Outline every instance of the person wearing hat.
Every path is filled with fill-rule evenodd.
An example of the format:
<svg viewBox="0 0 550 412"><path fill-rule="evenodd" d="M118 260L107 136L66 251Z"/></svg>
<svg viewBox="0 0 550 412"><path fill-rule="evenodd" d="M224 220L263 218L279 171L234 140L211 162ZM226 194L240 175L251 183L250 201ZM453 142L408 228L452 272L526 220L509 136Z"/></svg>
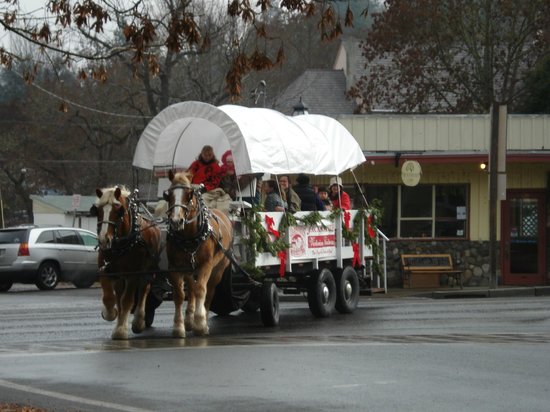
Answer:
<svg viewBox="0 0 550 412"><path fill-rule="evenodd" d="M326 210L325 206L313 188L309 183L309 177L304 174L300 174L297 178L297 184L293 188L296 193L301 201L301 211L322 211Z"/></svg>
<svg viewBox="0 0 550 412"><path fill-rule="evenodd" d="M260 204L261 176L264 174L248 174L236 176L236 172L233 157L231 150L227 150L222 156L221 161L221 175L220 186L234 201L238 199L240 194L242 196L242 200L250 203L251 204ZM259 189L257 186L259 180Z"/></svg>
<svg viewBox="0 0 550 412"><path fill-rule="evenodd" d="M351 201L349 196L343 189L342 182L340 177L334 177L330 179L329 193L329 197L332 203L333 209L338 208L344 210L351 210Z"/></svg>

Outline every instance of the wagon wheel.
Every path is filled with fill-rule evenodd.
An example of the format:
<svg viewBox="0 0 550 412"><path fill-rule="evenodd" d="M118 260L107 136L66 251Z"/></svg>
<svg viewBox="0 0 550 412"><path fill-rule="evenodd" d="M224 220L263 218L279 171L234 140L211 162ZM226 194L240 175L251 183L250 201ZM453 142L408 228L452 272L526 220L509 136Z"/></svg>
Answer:
<svg viewBox="0 0 550 412"><path fill-rule="evenodd" d="M0 292L6 292L12 287L13 283L13 282L9 280L4 280L6 281L0 281Z"/></svg>
<svg viewBox="0 0 550 412"><path fill-rule="evenodd" d="M260 307L262 296L262 288L254 287L250 292L250 294L247 300L241 308L244 312L249 313L256 313Z"/></svg>
<svg viewBox="0 0 550 412"><path fill-rule="evenodd" d="M262 285L261 294L260 307L260 311L262 322L265 326L273 327L279 325L279 298L278 291L276 286L273 282L269 281L264 281Z"/></svg>
<svg viewBox="0 0 550 412"><path fill-rule="evenodd" d="M335 308L340 313L352 313L356 308L358 304L360 287L357 273L351 266L347 266L340 272L336 274L336 301Z"/></svg>
<svg viewBox="0 0 550 412"><path fill-rule="evenodd" d="M54 289L57 285L59 281L59 268L57 264L53 262L45 262L40 265L38 270L35 285L41 290L50 290Z"/></svg>
<svg viewBox="0 0 550 412"><path fill-rule="evenodd" d="M96 276L92 276L94 277L84 277L77 279L73 280L73 282L72 282L76 288L80 288L84 289L89 288L97 281Z"/></svg>
<svg viewBox="0 0 550 412"><path fill-rule="evenodd" d="M328 269L324 268L319 271L314 273L311 278L307 296L310 310L314 316L320 318L329 317L335 308L336 298L336 284L332 272Z"/></svg>

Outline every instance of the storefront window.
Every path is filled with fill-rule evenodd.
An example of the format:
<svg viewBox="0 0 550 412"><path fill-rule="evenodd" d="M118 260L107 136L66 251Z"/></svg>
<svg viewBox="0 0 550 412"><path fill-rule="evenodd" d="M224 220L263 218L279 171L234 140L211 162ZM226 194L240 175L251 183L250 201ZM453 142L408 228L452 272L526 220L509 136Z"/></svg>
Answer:
<svg viewBox="0 0 550 412"><path fill-rule="evenodd" d="M379 229L388 237L397 237L397 208L398 202L397 185L365 185L363 191L369 203L381 205L382 213L382 220L379 225Z"/></svg>
<svg viewBox="0 0 550 412"><path fill-rule="evenodd" d="M401 186L401 203L400 207L401 211L401 218L431 217L432 213L432 186L426 185L420 185L415 187Z"/></svg>
<svg viewBox="0 0 550 412"><path fill-rule="evenodd" d="M414 187L391 185L366 185L363 190L369 202L376 199L380 202L383 212L382 224L379 226L383 233L392 238L466 238L468 225L467 197L468 189L467 184L455 185L419 185Z"/></svg>

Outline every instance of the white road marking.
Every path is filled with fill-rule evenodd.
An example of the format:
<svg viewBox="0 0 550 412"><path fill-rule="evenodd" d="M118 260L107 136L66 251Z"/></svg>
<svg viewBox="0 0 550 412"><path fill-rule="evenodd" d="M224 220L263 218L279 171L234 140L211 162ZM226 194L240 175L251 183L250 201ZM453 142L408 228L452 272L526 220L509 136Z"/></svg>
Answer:
<svg viewBox="0 0 550 412"><path fill-rule="evenodd" d="M339 389L346 389L351 388L364 387L374 385L382 385L395 384L398 382L394 380L393 381L387 380L389 381L375 381L367 384L367 383L344 384L337 385L333 385L332 388Z"/></svg>
<svg viewBox="0 0 550 412"><path fill-rule="evenodd" d="M129 412L152 412L151 410L143 409L130 406L95 400L52 391L39 389L31 386L17 384L6 380L0 379L0 386L37 395L45 396L62 400L95 406L102 408L105 408Z"/></svg>
<svg viewBox="0 0 550 412"><path fill-rule="evenodd" d="M338 389L342 389L360 387L364 387L368 385L366 384L342 384L340 385L333 385L332 388Z"/></svg>

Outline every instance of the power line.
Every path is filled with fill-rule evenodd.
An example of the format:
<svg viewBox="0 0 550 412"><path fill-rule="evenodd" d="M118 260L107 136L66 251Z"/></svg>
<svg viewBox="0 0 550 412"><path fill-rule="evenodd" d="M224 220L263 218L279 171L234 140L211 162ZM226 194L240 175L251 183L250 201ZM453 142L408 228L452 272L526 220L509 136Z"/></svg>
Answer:
<svg viewBox="0 0 550 412"><path fill-rule="evenodd" d="M0 124L24 124L47 125L53 125L58 126L60 122L51 122L39 120L29 120L7 119L0 119ZM129 124L134 120L127 119L129 120L125 122L115 123L108 123L112 126L124 126ZM105 124L98 122L91 122L90 125L93 126L99 126L99 125L103 126ZM75 123L74 127L79 127Z"/></svg>
<svg viewBox="0 0 550 412"><path fill-rule="evenodd" d="M45 89L34 82L32 82L31 85L39 90L60 101L66 103L84 110L87 110L96 113L105 115L125 118L132 119L152 119L154 116L136 115L131 115L109 112L82 105L60 96L50 91ZM25 80L23 76L19 73L15 71L12 72L14 73L22 79Z"/></svg>
<svg viewBox="0 0 550 412"><path fill-rule="evenodd" d="M45 159L34 159L29 158L25 159L0 159L0 164L5 163L28 162L40 163L55 164L80 164L84 163L89 164L109 164L113 163L120 164L130 164L133 162L130 160L77 160L79 159L71 160L68 159L64 160L57 160L53 159L49 160Z"/></svg>

